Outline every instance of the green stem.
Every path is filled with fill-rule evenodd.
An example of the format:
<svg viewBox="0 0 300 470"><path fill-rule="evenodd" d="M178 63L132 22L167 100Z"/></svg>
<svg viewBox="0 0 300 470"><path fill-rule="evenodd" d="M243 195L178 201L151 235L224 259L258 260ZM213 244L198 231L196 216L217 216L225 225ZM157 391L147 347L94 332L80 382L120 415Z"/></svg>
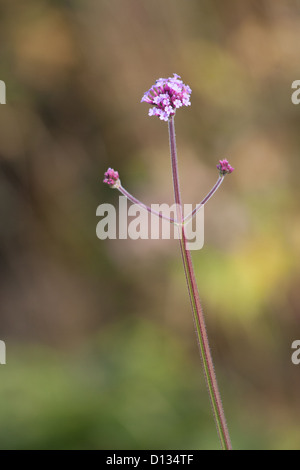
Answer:
<svg viewBox="0 0 300 470"><path fill-rule="evenodd" d="M194 319L202 362L207 386L217 430L221 444L223 450L231 450L232 448L220 394L218 386L206 330L204 316L197 287L190 251L187 247L187 240L185 234L185 229L184 224L180 228L181 232L180 243L181 252L188 288ZM170 149L175 200L178 210L177 220L182 220L182 214L180 190L179 183L175 132L174 115L168 122L169 129Z"/></svg>

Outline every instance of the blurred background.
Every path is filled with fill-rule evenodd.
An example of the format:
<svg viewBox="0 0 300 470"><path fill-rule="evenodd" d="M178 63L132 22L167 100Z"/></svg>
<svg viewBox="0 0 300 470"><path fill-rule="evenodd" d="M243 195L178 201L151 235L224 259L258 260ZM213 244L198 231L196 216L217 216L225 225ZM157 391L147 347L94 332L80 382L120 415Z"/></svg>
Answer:
<svg viewBox="0 0 300 470"><path fill-rule="evenodd" d="M83 1L15 0L0 3L0 79L6 82L8 103L0 108L0 339L6 342L8 364L0 366L0 449L219 449L219 445L203 376L177 240L99 240L96 236L96 207L105 202L118 208L118 195L101 182L108 165L119 170L124 187L146 203L173 203L167 124L147 115L149 106L139 101L156 79L177 73L192 89L192 106L179 111L176 120L180 176L184 203L199 203L217 180L216 163L226 157L236 169L205 208L205 246L192 254L221 392L234 449L300 449L300 366L291 364L292 342L300 337L300 239L299 198L300 108L291 103L291 83L300 78L299 61L300 1L275 2L270 0L188 0L88 0Z"/></svg>

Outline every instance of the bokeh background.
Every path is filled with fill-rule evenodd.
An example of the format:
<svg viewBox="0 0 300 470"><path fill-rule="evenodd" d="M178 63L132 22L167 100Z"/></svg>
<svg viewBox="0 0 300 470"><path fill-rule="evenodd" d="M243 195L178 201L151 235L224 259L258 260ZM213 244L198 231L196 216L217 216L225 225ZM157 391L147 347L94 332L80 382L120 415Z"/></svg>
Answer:
<svg viewBox="0 0 300 470"><path fill-rule="evenodd" d="M105 202L118 206L118 194L101 183L108 165L119 170L124 187L148 204L173 201L166 123L147 116L148 106L139 100L156 79L178 73L192 89L192 107L180 110L176 118L180 174L184 202L198 203L216 181L218 159L227 157L236 169L205 208L205 247L192 254L221 392L234 449L300 449L300 367L291 363L291 343L300 337L300 237L299 196L300 108L291 103L291 83L299 78L300 1L240 0L87 0L83 1L13 0L0 3L0 79L7 83L7 105L0 107L0 339L7 343L7 364L0 366L0 449L219 449L219 445L206 392L177 240L99 240L96 236L96 206Z"/></svg>

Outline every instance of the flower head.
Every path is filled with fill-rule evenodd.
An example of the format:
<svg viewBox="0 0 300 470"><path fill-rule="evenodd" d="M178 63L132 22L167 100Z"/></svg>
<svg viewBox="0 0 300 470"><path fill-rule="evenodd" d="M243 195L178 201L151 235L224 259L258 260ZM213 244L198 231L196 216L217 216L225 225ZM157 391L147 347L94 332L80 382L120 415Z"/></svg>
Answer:
<svg viewBox="0 0 300 470"><path fill-rule="evenodd" d="M144 95L141 101L154 105L149 111L149 116L158 116L161 120L168 121L171 117L175 115L177 109L183 106L190 106L190 95L192 91L189 86L185 85L182 81L180 76L174 73L173 77L157 79L155 83Z"/></svg>
<svg viewBox="0 0 300 470"><path fill-rule="evenodd" d="M103 182L107 184L112 188L117 188L119 187L121 183L119 177L119 173L113 169L112 168L108 168L108 169L104 174L105 178L104 178Z"/></svg>
<svg viewBox="0 0 300 470"><path fill-rule="evenodd" d="M234 170L234 169L229 163L227 159L223 159L225 160L220 160L218 165L217 166L218 170L219 168L220 176L224 176L224 175L232 173Z"/></svg>

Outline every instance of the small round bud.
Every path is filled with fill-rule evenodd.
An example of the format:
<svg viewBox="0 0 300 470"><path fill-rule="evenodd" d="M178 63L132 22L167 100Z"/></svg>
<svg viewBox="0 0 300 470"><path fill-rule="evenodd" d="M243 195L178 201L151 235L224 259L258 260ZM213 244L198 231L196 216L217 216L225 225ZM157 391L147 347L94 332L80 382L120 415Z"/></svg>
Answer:
<svg viewBox="0 0 300 470"><path fill-rule="evenodd" d="M218 169L220 173L220 176L224 176L224 175L232 173L234 170L234 169L229 163L227 159L223 159L225 160L220 160L218 165L217 166Z"/></svg>
<svg viewBox="0 0 300 470"><path fill-rule="evenodd" d="M108 169L104 174L105 178L104 178L103 182L107 184L112 188L116 188L120 187L121 181L120 183L119 175L118 171L113 170L115 169L109 168Z"/></svg>

